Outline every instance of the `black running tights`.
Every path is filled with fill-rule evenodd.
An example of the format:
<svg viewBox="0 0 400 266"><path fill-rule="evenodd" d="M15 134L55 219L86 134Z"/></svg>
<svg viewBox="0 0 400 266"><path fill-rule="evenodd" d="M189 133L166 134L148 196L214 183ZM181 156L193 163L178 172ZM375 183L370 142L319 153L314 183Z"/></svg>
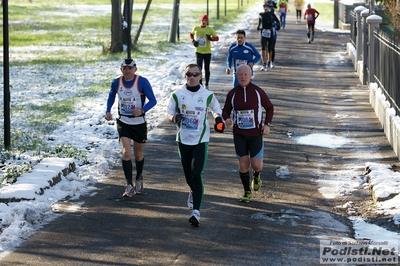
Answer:
<svg viewBox="0 0 400 266"><path fill-rule="evenodd" d="M178 150L182 165L186 181L190 188L193 192L193 209L200 210L204 192L204 188L202 176L208 155L208 142L206 143L202 143L195 145L187 145L180 143L178 145Z"/></svg>

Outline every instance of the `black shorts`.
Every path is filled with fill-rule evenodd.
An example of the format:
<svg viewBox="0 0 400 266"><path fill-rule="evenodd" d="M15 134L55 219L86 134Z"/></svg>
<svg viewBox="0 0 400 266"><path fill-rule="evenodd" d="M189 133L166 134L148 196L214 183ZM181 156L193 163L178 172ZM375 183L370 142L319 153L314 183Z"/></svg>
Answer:
<svg viewBox="0 0 400 266"><path fill-rule="evenodd" d="M274 36L271 32L271 38L266 38L261 36L261 50L267 50L269 52L273 50L274 46Z"/></svg>
<svg viewBox="0 0 400 266"><path fill-rule="evenodd" d="M147 140L147 122L137 125L132 125L126 124L122 122L119 120L117 120L117 129L119 136L119 138L124 137L126 137L138 143L145 143Z"/></svg>
<svg viewBox="0 0 400 266"><path fill-rule="evenodd" d="M245 136L237 134L234 134L234 142L236 154L237 158L239 158L250 154L250 158L263 158L264 145L263 136L264 135L254 136Z"/></svg>

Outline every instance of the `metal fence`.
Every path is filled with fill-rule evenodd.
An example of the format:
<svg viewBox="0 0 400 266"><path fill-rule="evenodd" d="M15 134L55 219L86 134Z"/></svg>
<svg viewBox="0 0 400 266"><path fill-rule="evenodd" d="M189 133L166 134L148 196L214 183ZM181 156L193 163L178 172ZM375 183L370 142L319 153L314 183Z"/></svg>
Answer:
<svg viewBox="0 0 400 266"><path fill-rule="evenodd" d="M400 46L400 42L394 35L390 35L386 33L379 29L374 29L374 44L375 50L373 53L375 68L374 75L376 83L381 87L384 94L386 95L387 99L395 110L397 115L400 115Z"/></svg>
<svg viewBox="0 0 400 266"><path fill-rule="evenodd" d="M383 19L380 24L373 28L368 23L364 23L362 19L358 18L355 10L350 12L350 42L356 47L358 56L357 61L363 60L363 68L360 72L364 75L363 79L366 81L366 77L373 77L372 82L376 82L396 112L396 115L400 115L400 40L393 34L389 34L382 29L386 24ZM373 45L371 45L368 35L368 30L372 30L372 39ZM357 19L360 19L360 29L357 28ZM371 58L373 63L370 67L370 62L369 58ZM362 37L362 39L357 38L360 33ZM365 49L369 46L371 46L371 51L369 52L370 49ZM361 40L361 45L356 45Z"/></svg>
<svg viewBox="0 0 400 266"><path fill-rule="evenodd" d="M357 29L357 23L356 14L353 9L350 13L350 41L353 45L354 46L356 45Z"/></svg>

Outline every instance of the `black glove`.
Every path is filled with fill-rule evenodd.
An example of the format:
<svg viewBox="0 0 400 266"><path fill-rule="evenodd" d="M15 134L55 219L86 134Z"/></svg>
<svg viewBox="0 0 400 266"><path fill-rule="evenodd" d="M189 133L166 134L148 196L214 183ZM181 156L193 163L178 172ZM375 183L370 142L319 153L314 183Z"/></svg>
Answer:
<svg viewBox="0 0 400 266"><path fill-rule="evenodd" d="M199 43L198 41L194 40L192 42L195 47L198 47Z"/></svg>
<svg viewBox="0 0 400 266"><path fill-rule="evenodd" d="M177 123L181 122L183 115L184 114L178 113L174 115L172 121L173 123Z"/></svg>
<svg viewBox="0 0 400 266"><path fill-rule="evenodd" d="M179 107L177 113L173 116L172 121L173 123L177 123L181 122L183 115L184 114L180 113L180 109Z"/></svg>
<svg viewBox="0 0 400 266"><path fill-rule="evenodd" d="M222 117L216 117L215 119L215 123L214 128L216 132L223 133L223 132L225 128L225 124L223 122Z"/></svg>
<svg viewBox="0 0 400 266"><path fill-rule="evenodd" d="M207 34L206 36L208 40L213 41L213 40L212 36Z"/></svg>

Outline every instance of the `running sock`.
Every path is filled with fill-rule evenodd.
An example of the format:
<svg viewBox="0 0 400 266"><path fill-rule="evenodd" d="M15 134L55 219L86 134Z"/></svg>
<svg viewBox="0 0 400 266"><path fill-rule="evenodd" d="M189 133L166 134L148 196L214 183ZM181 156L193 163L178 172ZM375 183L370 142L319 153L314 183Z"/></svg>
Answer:
<svg viewBox="0 0 400 266"><path fill-rule="evenodd" d="M132 162L133 161L129 160L128 161L122 160L122 166L127 183L133 185L132 182Z"/></svg>
<svg viewBox="0 0 400 266"><path fill-rule="evenodd" d="M240 173L240 177L245 191L251 191L250 186L250 184L249 179L250 181L249 175L249 171L245 172L247 173Z"/></svg>
<svg viewBox="0 0 400 266"><path fill-rule="evenodd" d="M144 163L144 158L140 161L135 160L137 174L136 175L136 180L137 180L141 177L143 169Z"/></svg>
<svg viewBox="0 0 400 266"><path fill-rule="evenodd" d="M307 37L310 38L310 33L307 33Z"/></svg>

